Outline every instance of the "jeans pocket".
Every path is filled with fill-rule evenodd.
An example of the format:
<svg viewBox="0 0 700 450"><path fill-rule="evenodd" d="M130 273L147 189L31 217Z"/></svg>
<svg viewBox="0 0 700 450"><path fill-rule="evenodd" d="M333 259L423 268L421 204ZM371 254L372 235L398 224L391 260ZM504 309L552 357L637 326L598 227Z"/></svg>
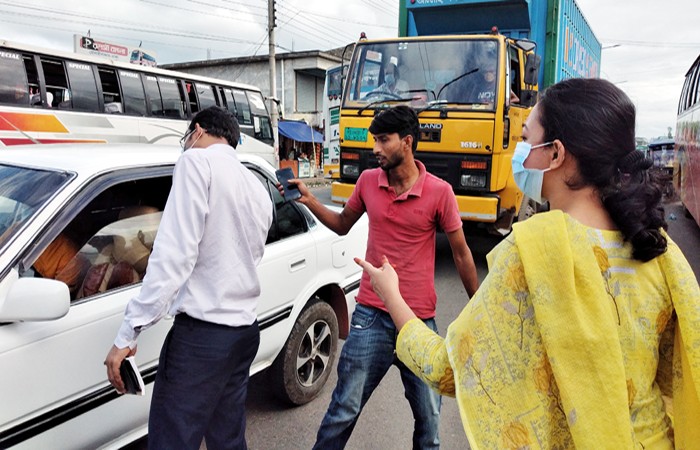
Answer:
<svg viewBox="0 0 700 450"><path fill-rule="evenodd" d="M357 304L352 316L351 323L351 328L360 330L369 328L373 325L380 312L372 308Z"/></svg>

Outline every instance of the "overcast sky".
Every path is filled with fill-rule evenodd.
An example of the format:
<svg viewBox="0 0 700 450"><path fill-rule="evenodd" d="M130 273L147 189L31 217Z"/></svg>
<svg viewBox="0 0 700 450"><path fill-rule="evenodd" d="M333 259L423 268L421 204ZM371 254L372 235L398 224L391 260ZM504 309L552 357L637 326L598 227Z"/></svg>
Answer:
<svg viewBox="0 0 700 450"><path fill-rule="evenodd" d="M91 0L38 0L10 1L0 0L0 38L18 42L69 51L73 49L73 34L85 34L90 30L91 36L132 46L142 45L156 53L159 63L165 63L268 53L266 25L267 0ZM685 73L700 52L700 3L696 0L576 0L604 48L600 76L610 80L628 93L637 106L637 135L649 138L667 134L667 127L675 128L676 109ZM396 36L399 0L277 0L277 52L335 48L356 40L362 30L371 38Z"/></svg>

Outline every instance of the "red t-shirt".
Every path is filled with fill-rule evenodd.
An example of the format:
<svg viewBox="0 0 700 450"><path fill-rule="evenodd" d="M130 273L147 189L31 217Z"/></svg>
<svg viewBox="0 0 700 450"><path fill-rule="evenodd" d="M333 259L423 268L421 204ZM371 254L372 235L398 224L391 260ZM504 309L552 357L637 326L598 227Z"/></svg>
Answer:
<svg viewBox="0 0 700 450"><path fill-rule="evenodd" d="M453 191L448 183L426 172L425 166L416 160L420 177L409 191L397 197L393 188L389 186L386 173L381 168L366 170L362 173L346 206L359 213L367 212L369 220L369 233L365 260L378 267L384 254L395 267L400 279L400 292L407 303L418 317L425 319L435 317L436 295L434 285L435 242L436 230L441 229L446 232L452 232L462 227L462 223ZM358 303L386 311L386 307L374 292L368 275L364 272L357 298Z"/></svg>

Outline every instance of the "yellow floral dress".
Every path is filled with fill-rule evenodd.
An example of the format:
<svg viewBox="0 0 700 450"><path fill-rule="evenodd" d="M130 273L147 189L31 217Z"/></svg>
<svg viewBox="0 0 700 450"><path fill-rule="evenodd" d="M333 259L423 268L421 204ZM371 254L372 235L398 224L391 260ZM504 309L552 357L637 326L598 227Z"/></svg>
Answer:
<svg viewBox="0 0 700 450"><path fill-rule="evenodd" d="M619 232L593 229L579 223L559 210L535 216L513 228L514 232L488 255L489 273L481 287L442 339L416 319L404 325L397 340L397 356L414 372L441 394L456 397L471 449L603 449L670 449L675 448L700 449L700 292L698 282L679 248L669 239L668 252L646 263L632 259L632 249Z"/></svg>

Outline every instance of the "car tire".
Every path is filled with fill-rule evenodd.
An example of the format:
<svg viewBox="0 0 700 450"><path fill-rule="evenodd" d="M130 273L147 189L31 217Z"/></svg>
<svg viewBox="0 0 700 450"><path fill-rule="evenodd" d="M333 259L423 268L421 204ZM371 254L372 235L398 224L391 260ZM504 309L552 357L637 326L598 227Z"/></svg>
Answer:
<svg viewBox="0 0 700 450"><path fill-rule="evenodd" d="M338 322L334 311L330 305L320 300L316 300L303 310L296 322L285 345L271 367L272 383L275 395L283 401L296 405L302 405L308 403L318 395L328 379L337 354L338 342Z"/></svg>

